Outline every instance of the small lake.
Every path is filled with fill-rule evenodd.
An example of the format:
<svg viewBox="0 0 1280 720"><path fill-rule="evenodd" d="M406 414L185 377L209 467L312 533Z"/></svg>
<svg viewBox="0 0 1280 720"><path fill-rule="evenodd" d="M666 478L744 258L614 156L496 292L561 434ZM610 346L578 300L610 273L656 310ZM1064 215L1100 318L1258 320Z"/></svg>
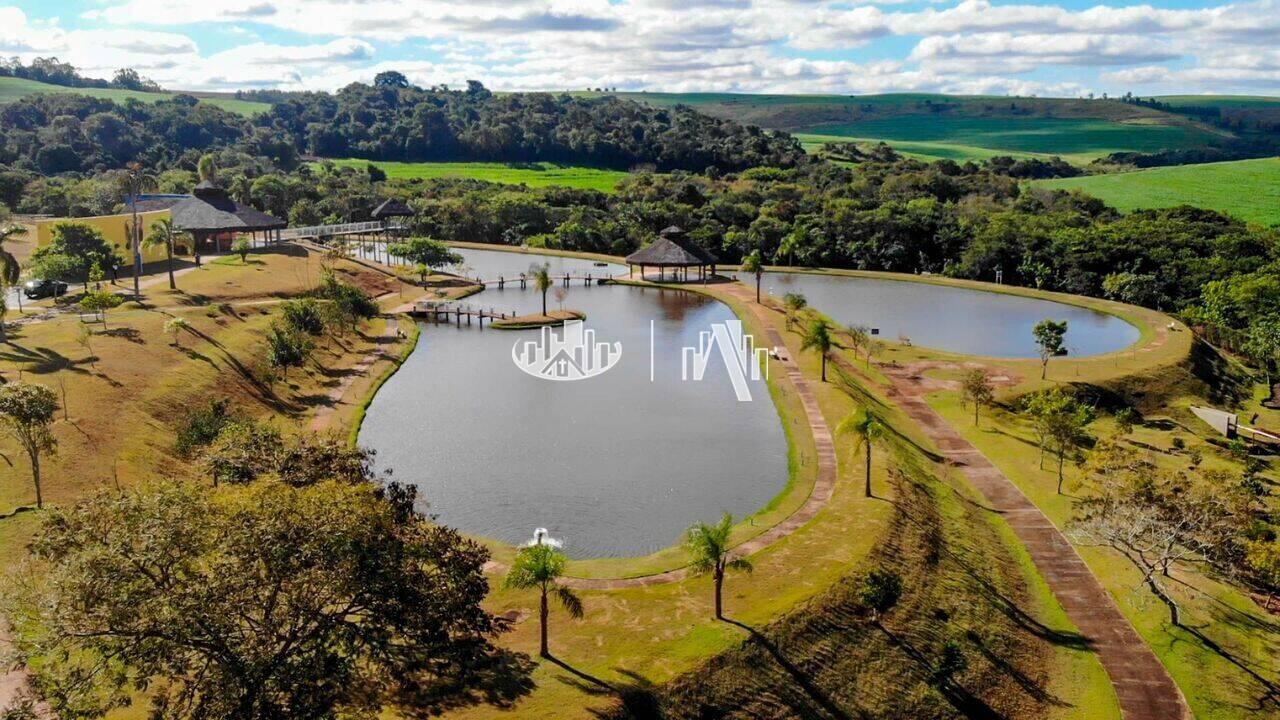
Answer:
<svg viewBox="0 0 1280 720"><path fill-rule="evenodd" d="M546 527L572 558L640 556L677 543L686 527L699 520L713 521L726 511L740 518L758 511L786 486L787 442L764 381L749 382L753 401L739 402L717 357L701 382L681 381L681 348L694 345L712 323L736 319L726 305L692 293L621 286L583 286L579 280L569 288L563 306L585 312L598 341L622 343L621 360L601 375L572 382L555 382L527 374L512 363L512 345L540 338L540 330L509 331L424 323L418 347L372 401L360 433L360 444L376 449L378 467L393 467L395 480L417 484L426 510L461 531L513 543L527 541L537 527ZM552 273L614 274L626 268L603 268L586 261L500 252L465 250L469 275L515 277L537 259L550 263ZM540 310L540 295L516 285L470 297L471 304L524 314ZM651 320L655 371L650 381Z"/></svg>
<svg viewBox="0 0 1280 720"><path fill-rule="evenodd" d="M758 511L783 489L787 480L786 438L763 380L748 381L752 402L738 402L725 366L715 357L701 383L681 380L682 348L695 346L712 324L736 319L727 306L691 292L622 286L583 286L579 279L566 290L563 306L585 312L597 342L622 343L621 360L604 374L572 382L556 382L525 373L512 360L513 345L541 338L541 330L508 331L423 323L419 346L372 401L360 433L360 443L377 451L377 466L394 470L394 479L419 486L421 508L461 531L515 544L526 541L542 526L575 558L640 556L676 543L690 524L729 512L740 518ZM791 273L767 273L762 287L777 296L796 291L838 322L878 327L882 338L895 341L901 333L919 345L965 353L1011 357L1035 357L1030 327L1045 317L1068 320L1071 355L1089 355L1121 349L1138 339L1137 329L1116 317L1053 302L922 283ZM553 276L569 273L617 274L626 268L552 256L480 250L462 250L467 276L518 278L533 262L548 262ZM541 311L539 294L514 283L463 300L473 306L523 314ZM547 299L551 309L559 304L554 290Z"/></svg>
<svg viewBox="0 0 1280 720"><path fill-rule="evenodd" d="M1033 325L1046 318L1069 321L1066 342L1070 357L1082 357L1120 350L1139 340L1140 330L1118 317L1080 307L1039 299L928 283L805 273L764 273L761 290L779 298L794 291L803 294L809 304L843 325L858 325L879 329L879 339L897 342L902 335L914 345L958 353L1010 358L1037 358L1037 347L1032 336ZM739 274L748 284L755 279Z"/></svg>

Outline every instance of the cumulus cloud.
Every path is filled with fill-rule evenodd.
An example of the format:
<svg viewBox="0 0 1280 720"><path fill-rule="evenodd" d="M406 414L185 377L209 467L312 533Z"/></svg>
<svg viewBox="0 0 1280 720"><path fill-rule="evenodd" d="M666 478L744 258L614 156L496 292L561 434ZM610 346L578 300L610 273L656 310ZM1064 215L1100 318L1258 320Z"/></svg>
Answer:
<svg viewBox="0 0 1280 720"><path fill-rule="evenodd" d="M1048 2L972 0L468 0L358 0L208 0L180 4L167 0L102 0L80 17L89 30L65 31L54 25L31 24L18 8L0 8L0 52L19 55L54 54L90 68L131 65L153 68L161 84L195 89L256 86L333 89L354 80L367 80L380 69L400 68L416 82L456 84L473 77L501 89L556 89L605 86L627 89L853 93L901 90L1000 93L1077 94L1096 89L1136 89L1148 85L1197 92L1224 78L1278 92L1273 44L1280 31L1280 0L1256 0L1204 7L1102 4L1082 9ZM210 25L245 34L241 46L202 56L196 42ZM272 28L302 39L293 43L263 42Z"/></svg>

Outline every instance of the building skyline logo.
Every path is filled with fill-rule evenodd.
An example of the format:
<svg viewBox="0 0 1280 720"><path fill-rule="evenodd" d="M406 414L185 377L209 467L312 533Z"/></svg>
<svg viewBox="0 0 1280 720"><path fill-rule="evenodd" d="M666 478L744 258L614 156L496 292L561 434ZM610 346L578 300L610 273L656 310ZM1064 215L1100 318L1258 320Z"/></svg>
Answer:
<svg viewBox="0 0 1280 720"><path fill-rule="evenodd" d="M755 348L753 335L743 333L742 321L734 319L719 323L711 323L711 331L700 331L698 345L694 347L684 346L682 353L682 381L701 381L716 349L724 364L738 401L743 402L751 401L752 397L748 380L757 381L768 377L768 351L764 348Z"/></svg>
<svg viewBox="0 0 1280 720"><path fill-rule="evenodd" d="M557 381L575 381L597 376L606 372L620 362L622 351L621 342L596 342L594 329L586 329L584 321L574 319L564 323L558 336L553 327L543 327L538 340L517 341L512 347L511 355L513 363L525 373L543 379Z"/></svg>

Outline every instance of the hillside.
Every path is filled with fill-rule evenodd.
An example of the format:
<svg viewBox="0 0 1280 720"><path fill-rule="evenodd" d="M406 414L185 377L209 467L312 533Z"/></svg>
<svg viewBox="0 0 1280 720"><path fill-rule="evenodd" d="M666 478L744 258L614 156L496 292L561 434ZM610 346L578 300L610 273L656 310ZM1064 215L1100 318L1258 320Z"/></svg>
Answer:
<svg viewBox="0 0 1280 720"><path fill-rule="evenodd" d="M60 93L80 95L122 102L133 99L148 103L171 98L178 93L155 93L109 88L80 88L48 84L26 79L10 77L0 77L0 104L9 103L32 94L47 94ZM269 104L239 100L231 97L208 93L188 93L199 97L201 101L241 115L255 115L269 109Z"/></svg>
<svg viewBox="0 0 1280 720"><path fill-rule="evenodd" d="M1078 189L1124 211L1146 208L1161 208L1185 204L1223 212L1251 222L1265 224L1280 224L1280 157L1251 160L1154 168L1131 172L1037 181L1035 185L1058 189Z"/></svg>
<svg viewBox="0 0 1280 720"><path fill-rule="evenodd" d="M894 94L863 96L812 95L752 95L717 93L621 93L623 97L663 107L685 104L705 113L763 127L799 133L810 148L835 140L885 140L902 152L926 159L981 159L993 154L1058 155L1083 164L1113 152L1144 152L1201 147L1229 138L1227 131L1211 129L1181 115L1117 101L1058 98L1021 98L919 94Z"/></svg>

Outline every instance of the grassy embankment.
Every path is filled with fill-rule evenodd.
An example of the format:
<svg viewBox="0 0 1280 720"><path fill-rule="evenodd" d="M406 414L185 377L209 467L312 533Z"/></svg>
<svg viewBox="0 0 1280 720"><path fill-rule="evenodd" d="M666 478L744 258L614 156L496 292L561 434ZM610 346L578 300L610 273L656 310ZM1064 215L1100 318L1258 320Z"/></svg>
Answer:
<svg viewBox="0 0 1280 720"><path fill-rule="evenodd" d="M162 92L156 93L107 88L75 88L49 84L20 78L0 77L0 104L8 103L31 94L44 94L63 93L81 95L110 100L121 103L131 99L148 103L170 99L178 93ZM206 93L191 93L199 97L201 101L241 115L255 115L268 110L270 106L265 103L240 100L233 97Z"/></svg>
<svg viewBox="0 0 1280 720"><path fill-rule="evenodd" d="M324 160L343 167L364 168L371 163L383 170L389 178L409 180L418 179L463 178L503 184L524 185L532 187L561 186L612 192L619 181L628 175L623 171L576 166L563 166L545 162L514 164L479 162L375 162L358 159Z"/></svg>
<svg viewBox="0 0 1280 720"><path fill-rule="evenodd" d="M1264 225L1280 224L1280 158L1259 159L1181 166L1152 168L1130 172L1036 181L1033 185L1055 189L1077 189L1098 198L1122 211L1188 205L1221 212Z"/></svg>

